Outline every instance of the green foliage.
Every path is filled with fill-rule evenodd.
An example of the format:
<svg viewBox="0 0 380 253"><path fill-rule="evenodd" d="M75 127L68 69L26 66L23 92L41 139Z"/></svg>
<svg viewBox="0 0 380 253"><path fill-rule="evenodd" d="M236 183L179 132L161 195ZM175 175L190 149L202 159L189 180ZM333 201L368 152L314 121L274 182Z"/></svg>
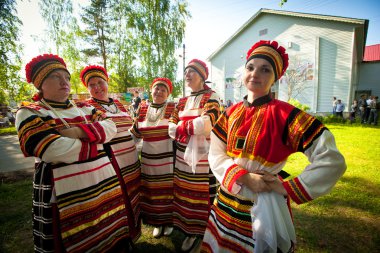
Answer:
<svg viewBox="0 0 380 253"><path fill-rule="evenodd" d="M288 100L288 103L302 110L307 112L310 108L308 105L301 104L298 100L292 98Z"/></svg>
<svg viewBox="0 0 380 253"><path fill-rule="evenodd" d="M3 135L13 135L17 134L17 132L14 126L10 126L12 127L4 127L0 128L0 136Z"/></svg>
<svg viewBox="0 0 380 253"><path fill-rule="evenodd" d="M182 97L182 93L184 82L183 84L183 80L179 80L181 81L177 81L173 82L173 91L171 95L173 98Z"/></svg>
<svg viewBox="0 0 380 253"><path fill-rule="evenodd" d="M287 1L288 0L280 0L279 6L280 4L281 8Z"/></svg>
<svg viewBox="0 0 380 253"><path fill-rule="evenodd" d="M177 1L141 0L137 1L93 0L89 6L83 8L81 16L87 28L83 31L82 38L87 42L87 47L83 50L84 54L93 59L102 59L102 64L108 71L110 78L110 90L117 92L125 92L127 87L145 87L147 91L150 83L155 77L165 77L175 80L175 74L177 70L177 62L175 56L175 51L181 43L184 35L185 18L190 16L187 10L187 3L183 1Z"/></svg>
<svg viewBox="0 0 380 253"><path fill-rule="evenodd" d="M17 15L15 8L16 4L16 0L4 0L0 2L0 77L0 103L5 104L9 104L14 101L20 92L19 90L20 86L19 80L20 80L19 74L21 67L21 58L22 46L20 46L18 42L21 22Z"/></svg>
<svg viewBox="0 0 380 253"><path fill-rule="evenodd" d="M44 19L48 27L46 32L51 42L55 43L56 54L61 55L61 51L60 48L65 38L65 31L67 27L72 21L73 17L72 13L73 13L72 0L40 0L39 5L42 18Z"/></svg>
<svg viewBox="0 0 380 253"><path fill-rule="evenodd" d="M86 28L83 32L84 36L83 38L87 43L87 47L83 51L87 57L98 57L102 59L102 64L107 70L107 60L111 45L113 42L113 36L111 31L112 27L112 21L113 17L111 14L111 1L103 0L91 0L90 6L84 7L81 15L82 21L86 24Z"/></svg>

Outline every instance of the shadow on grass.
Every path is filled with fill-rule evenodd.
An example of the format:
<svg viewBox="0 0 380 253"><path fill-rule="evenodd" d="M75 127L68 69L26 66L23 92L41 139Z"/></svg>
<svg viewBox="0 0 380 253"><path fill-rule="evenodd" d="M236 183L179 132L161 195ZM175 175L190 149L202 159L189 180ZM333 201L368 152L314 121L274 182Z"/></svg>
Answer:
<svg viewBox="0 0 380 253"><path fill-rule="evenodd" d="M294 219L297 236L297 252L311 252L315 253L326 252L380 252L380 185L364 178L343 176L331 193L314 201L298 206L293 205ZM32 185L31 180L27 179L15 182L0 184L0 194L1 198L0 207L0 252L8 253L27 252L33 252L32 229L31 219ZM157 239L152 236L153 226L143 226L142 236L136 243L135 252L149 252L164 253L179 252L184 236L180 231L174 230L170 237L163 236Z"/></svg>
<svg viewBox="0 0 380 253"><path fill-rule="evenodd" d="M293 210L298 242L298 246L299 252L380 252L380 189L379 185L363 178L353 177L343 177L334 189L331 194L316 200L310 203L299 206L294 206Z"/></svg>
<svg viewBox="0 0 380 253"><path fill-rule="evenodd" d="M162 236L158 238L152 237L153 227L148 225L143 225L142 230L142 235L135 245L135 252L143 253L147 252L160 253L170 253L181 252L181 245L185 237L183 233L176 229L175 228L170 236Z"/></svg>

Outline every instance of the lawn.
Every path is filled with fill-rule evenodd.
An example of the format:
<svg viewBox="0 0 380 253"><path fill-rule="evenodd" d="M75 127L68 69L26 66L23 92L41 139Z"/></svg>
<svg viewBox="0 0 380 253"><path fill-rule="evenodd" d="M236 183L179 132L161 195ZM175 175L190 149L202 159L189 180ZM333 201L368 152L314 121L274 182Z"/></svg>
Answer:
<svg viewBox="0 0 380 253"><path fill-rule="evenodd" d="M380 128L342 125L327 125L335 136L338 147L345 157L347 165L347 171L330 194L308 203L299 206L292 204L297 235L297 252L380 252L380 164L379 160L380 146ZM0 187L0 227L0 252L8 253L27 252L33 252L32 245L31 216L32 188L31 179L14 181L2 180ZM143 226L143 235L136 244L137 252L179 252L180 244L184 236L176 230L171 237L164 237L157 239L152 238L152 227ZM291 156L285 170L293 175L298 175L308 163L307 159L301 154Z"/></svg>

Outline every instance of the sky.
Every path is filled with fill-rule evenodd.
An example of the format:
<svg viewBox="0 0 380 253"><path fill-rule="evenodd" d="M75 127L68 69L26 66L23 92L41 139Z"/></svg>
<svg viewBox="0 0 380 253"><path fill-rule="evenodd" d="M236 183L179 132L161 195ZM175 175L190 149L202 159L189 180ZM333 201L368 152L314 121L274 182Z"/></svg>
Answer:
<svg viewBox="0 0 380 253"><path fill-rule="evenodd" d="M196 58L206 61L207 57L215 51L243 25L247 21L257 12L262 8L289 11L345 17L351 18L368 19L369 23L366 45L380 44L380 1L376 0L290 0L281 7L279 6L280 0L188 0L189 8L192 17L187 20L186 25L184 44L185 44L185 63L187 64L191 59ZM37 0L17 0L18 4L18 15L23 23L21 40L24 44L24 54L23 61L25 65L30 59L39 54L44 53L43 48L43 44L33 39L33 36L39 38L42 36L45 25L39 13ZM183 51L182 46L175 52L179 63L179 69L183 68ZM79 3L83 4L86 0L73 0L75 8Z"/></svg>

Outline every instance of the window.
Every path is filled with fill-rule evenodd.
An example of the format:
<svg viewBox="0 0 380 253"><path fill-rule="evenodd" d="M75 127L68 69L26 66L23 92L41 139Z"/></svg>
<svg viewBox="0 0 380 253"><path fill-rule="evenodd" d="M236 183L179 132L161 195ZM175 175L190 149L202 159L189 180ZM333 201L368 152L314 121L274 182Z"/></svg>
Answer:
<svg viewBox="0 0 380 253"><path fill-rule="evenodd" d="M259 31L259 36L262 36L267 34L268 33L268 29L266 28L264 29Z"/></svg>

